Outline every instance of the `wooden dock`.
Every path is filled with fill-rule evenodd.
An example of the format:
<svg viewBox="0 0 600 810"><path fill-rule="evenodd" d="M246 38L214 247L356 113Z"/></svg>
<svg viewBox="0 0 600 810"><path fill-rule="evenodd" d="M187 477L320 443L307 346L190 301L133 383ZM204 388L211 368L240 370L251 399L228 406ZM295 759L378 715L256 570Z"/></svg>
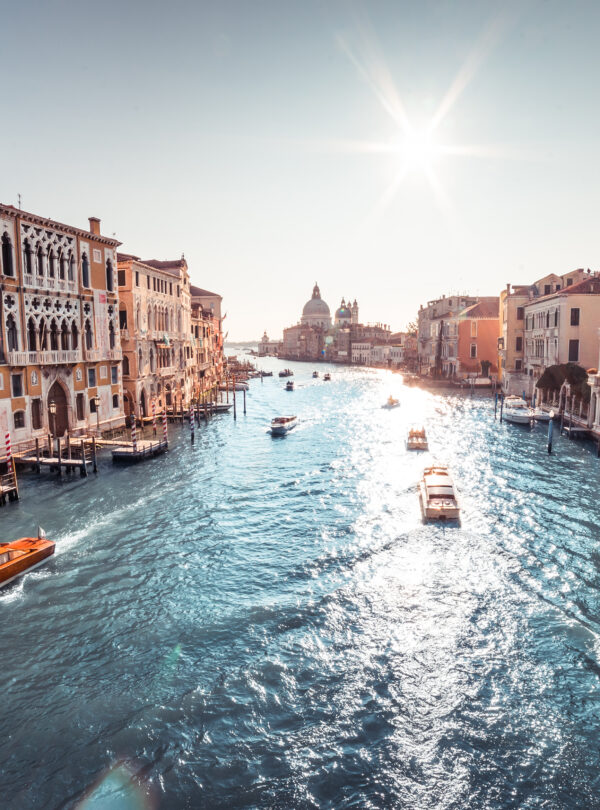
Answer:
<svg viewBox="0 0 600 810"><path fill-rule="evenodd" d="M573 425L563 425L563 433L570 439L593 438L592 432L589 428Z"/></svg>
<svg viewBox="0 0 600 810"><path fill-rule="evenodd" d="M140 461L144 459L153 457L164 452L168 449L168 441L162 440L153 441L140 439L136 443L134 448L133 442L114 442L115 445L112 454L113 461L131 463Z"/></svg>
<svg viewBox="0 0 600 810"><path fill-rule="evenodd" d="M0 506L5 506L7 499L10 501L15 501L19 499L18 486L15 472L11 465L9 464L8 472L0 475Z"/></svg>
<svg viewBox="0 0 600 810"><path fill-rule="evenodd" d="M55 439L48 437L47 443L37 439L16 444L13 451L13 464L28 467L39 474L44 467L61 475L63 470L69 474L78 469L81 477L88 477L88 465L92 465L96 472L96 440L85 437L72 438L68 436Z"/></svg>

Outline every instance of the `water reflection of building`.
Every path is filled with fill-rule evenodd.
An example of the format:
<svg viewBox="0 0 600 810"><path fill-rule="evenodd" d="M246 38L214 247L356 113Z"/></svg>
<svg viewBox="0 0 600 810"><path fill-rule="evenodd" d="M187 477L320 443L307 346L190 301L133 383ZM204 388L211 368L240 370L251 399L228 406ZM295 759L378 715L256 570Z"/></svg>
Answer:
<svg viewBox="0 0 600 810"><path fill-rule="evenodd" d="M49 433L62 436L67 430L73 434L91 429L118 426L124 421L120 367L121 351L118 317L116 259L118 240L100 235L100 220L91 216L89 231L62 224L6 205L0 205L0 271L2 278L0 348L0 432L10 432L13 442L43 436ZM52 402L52 418L48 407Z"/></svg>

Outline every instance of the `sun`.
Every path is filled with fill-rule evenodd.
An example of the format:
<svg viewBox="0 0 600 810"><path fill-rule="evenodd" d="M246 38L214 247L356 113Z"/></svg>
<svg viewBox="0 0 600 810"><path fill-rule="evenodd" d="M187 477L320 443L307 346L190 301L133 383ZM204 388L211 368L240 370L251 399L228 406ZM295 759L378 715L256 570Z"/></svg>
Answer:
<svg viewBox="0 0 600 810"><path fill-rule="evenodd" d="M409 130L404 133L398 145L398 152L401 164L404 170L411 172L421 171L426 173L430 171L440 154L440 148L436 142L431 132L426 130L422 131L414 130Z"/></svg>

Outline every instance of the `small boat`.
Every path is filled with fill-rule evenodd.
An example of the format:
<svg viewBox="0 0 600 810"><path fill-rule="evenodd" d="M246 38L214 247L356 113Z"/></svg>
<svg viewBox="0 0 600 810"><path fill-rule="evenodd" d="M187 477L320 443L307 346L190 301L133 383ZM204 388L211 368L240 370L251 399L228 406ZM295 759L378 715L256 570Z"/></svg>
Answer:
<svg viewBox="0 0 600 810"><path fill-rule="evenodd" d="M235 386L235 391L249 391L249 383L245 382L236 381ZM218 390L226 392L228 390L233 390L234 386L232 382L228 383L230 384L222 383L218 385Z"/></svg>
<svg viewBox="0 0 600 810"><path fill-rule="evenodd" d="M21 538L12 542L0 543L0 588L8 584L18 577L44 563L55 552L55 543L46 539L44 535L38 538Z"/></svg>
<svg viewBox="0 0 600 810"><path fill-rule="evenodd" d="M423 427L410 429L407 437L406 444L407 449L412 450L428 450L428 443L425 430Z"/></svg>
<svg viewBox="0 0 600 810"><path fill-rule="evenodd" d="M517 424L529 424L533 418L534 411L528 405L525 400L517 396L511 395L504 398L503 413L503 417L506 421Z"/></svg>
<svg viewBox="0 0 600 810"><path fill-rule="evenodd" d="M385 404L381 406L383 408L390 409L398 407L400 404L399 400L394 398L390 395L387 400Z"/></svg>
<svg viewBox="0 0 600 810"><path fill-rule="evenodd" d="M314 371L312 374L313 379L314 378L318 378L319 376L319 375L318 371Z"/></svg>
<svg viewBox="0 0 600 810"><path fill-rule="evenodd" d="M273 376L273 372L271 371L261 371L260 376L265 377L271 377Z"/></svg>
<svg viewBox="0 0 600 810"><path fill-rule="evenodd" d="M331 379L331 375L328 373L327 372L324 376L324 381L330 381Z"/></svg>
<svg viewBox="0 0 600 810"><path fill-rule="evenodd" d="M288 380L287 384L286 382L285 390L288 391L293 391L294 389L294 382L290 380Z"/></svg>
<svg viewBox="0 0 600 810"><path fill-rule="evenodd" d="M284 435L297 426L297 416L283 416L274 418L271 422L271 431L272 435Z"/></svg>
<svg viewBox="0 0 600 810"><path fill-rule="evenodd" d="M212 408L215 413L227 413L233 406L233 402L229 403L219 403L213 404Z"/></svg>
<svg viewBox="0 0 600 810"><path fill-rule="evenodd" d="M292 371L288 368L284 369L284 370L279 372L279 377L286 377L293 376L293 371Z"/></svg>
<svg viewBox="0 0 600 810"><path fill-rule="evenodd" d="M533 417L536 421L543 422L549 422L554 418L555 414L553 410L548 411L550 412L545 411L538 407L533 410Z"/></svg>
<svg viewBox="0 0 600 810"><path fill-rule="evenodd" d="M460 510L456 488L445 465L438 465L425 468L422 480L419 485L420 502L424 520L459 520Z"/></svg>

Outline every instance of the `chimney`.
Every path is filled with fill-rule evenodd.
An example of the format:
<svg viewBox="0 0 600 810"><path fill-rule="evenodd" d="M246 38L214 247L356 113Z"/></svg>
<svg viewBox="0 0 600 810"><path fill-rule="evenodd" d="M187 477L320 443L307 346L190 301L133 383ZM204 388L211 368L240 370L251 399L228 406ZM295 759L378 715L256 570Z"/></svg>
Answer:
<svg viewBox="0 0 600 810"><path fill-rule="evenodd" d="M100 219L96 217L89 217L90 233L100 236Z"/></svg>

